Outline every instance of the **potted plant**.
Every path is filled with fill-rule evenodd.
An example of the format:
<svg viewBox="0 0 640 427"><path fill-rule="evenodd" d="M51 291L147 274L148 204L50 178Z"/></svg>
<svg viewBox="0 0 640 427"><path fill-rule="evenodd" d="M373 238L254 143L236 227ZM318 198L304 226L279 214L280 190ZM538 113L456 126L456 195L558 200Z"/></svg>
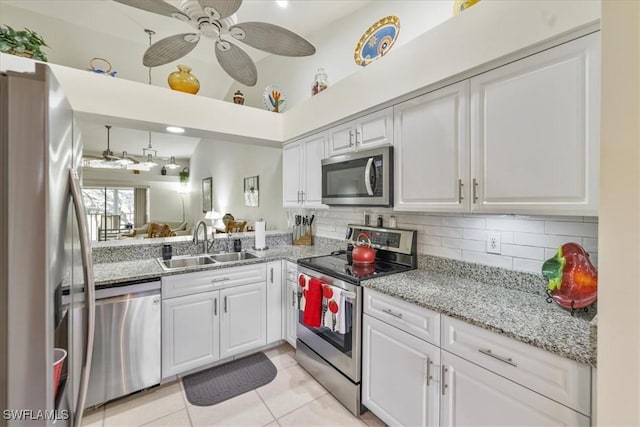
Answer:
<svg viewBox="0 0 640 427"><path fill-rule="evenodd" d="M41 47L48 47L43 38L38 34L30 29L26 29L18 31L7 25L0 25L0 52L27 57L46 62L47 60L46 54L42 52Z"/></svg>
<svg viewBox="0 0 640 427"><path fill-rule="evenodd" d="M186 166L180 173L179 171L180 182L183 184L187 184L189 177L189 170Z"/></svg>

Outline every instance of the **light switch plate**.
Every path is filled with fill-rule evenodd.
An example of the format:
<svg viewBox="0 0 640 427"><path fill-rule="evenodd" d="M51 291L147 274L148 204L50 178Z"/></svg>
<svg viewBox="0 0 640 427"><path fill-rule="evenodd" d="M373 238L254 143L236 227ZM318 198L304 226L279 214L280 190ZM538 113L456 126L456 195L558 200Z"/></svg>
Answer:
<svg viewBox="0 0 640 427"><path fill-rule="evenodd" d="M486 248L487 253L497 254L501 254L501 232L487 232L487 250Z"/></svg>

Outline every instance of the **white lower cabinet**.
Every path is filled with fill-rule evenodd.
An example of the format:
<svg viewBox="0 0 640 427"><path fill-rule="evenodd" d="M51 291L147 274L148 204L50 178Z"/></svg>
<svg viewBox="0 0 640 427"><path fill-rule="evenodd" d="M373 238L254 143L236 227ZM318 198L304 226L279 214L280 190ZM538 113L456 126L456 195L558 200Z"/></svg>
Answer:
<svg viewBox="0 0 640 427"><path fill-rule="evenodd" d="M298 314L297 305L297 283L292 281L287 281L287 285L285 290L286 294L285 304L286 302L285 313L286 318L285 321L285 340L295 348L296 347L297 331L296 332L297 324L297 318Z"/></svg>
<svg viewBox="0 0 640 427"><path fill-rule="evenodd" d="M590 422L589 418L541 395L463 359L443 350L441 354L444 381L441 401L440 426L589 426Z"/></svg>
<svg viewBox="0 0 640 427"><path fill-rule="evenodd" d="M219 291L208 292L169 299L162 302L162 378L170 376L217 361L219 357L219 316L218 307Z"/></svg>
<svg viewBox="0 0 640 427"><path fill-rule="evenodd" d="M210 364L219 360L263 346L267 343L267 281L265 264L248 265L180 275L168 276L162 279L162 378L183 373ZM198 292L206 286L212 291Z"/></svg>
<svg viewBox="0 0 640 427"><path fill-rule="evenodd" d="M283 323L282 308L283 298L282 261L273 261L267 263L266 298L266 343L273 343L283 339Z"/></svg>
<svg viewBox="0 0 640 427"><path fill-rule="evenodd" d="M437 426L439 422L439 382L440 348L365 314L363 318L363 332L362 403L373 412L388 425L419 426Z"/></svg>
<svg viewBox="0 0 640 427"><path fill-rule="evenodd" d="M220 299L222 306L220 324L220 358L225 358L266 344L266 294L265 283L256 283L254 284L228 288L220 291Z"/></svg>

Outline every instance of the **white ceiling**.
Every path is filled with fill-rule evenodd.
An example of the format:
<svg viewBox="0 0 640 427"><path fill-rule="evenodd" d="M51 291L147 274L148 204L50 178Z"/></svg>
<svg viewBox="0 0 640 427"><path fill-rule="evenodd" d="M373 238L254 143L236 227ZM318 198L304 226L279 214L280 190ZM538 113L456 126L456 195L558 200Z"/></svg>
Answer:
<svg viewBox="0 0 640 427"><path fill-rule="evenodd" d="M177 33L192 31L192 27L183 22L137 9L109 0L0 0L0 24L24 26L35 29L53 46L47 51L51 62L77 68L87 68L87 57L106 55L118 73L118 77L147 83L147 70L141 64L141 57L148 44L147 36L143 30L147 27L156 31L153 42ZM367 5L373 0L291 0L286 8L279 7L274 0L245 0L237 13L238 22L253 21L264 21L285 27L304 36L317 32L329 23L350 14ZM213 45L211 40L204 39L188 56L191 62L198 64L201 82L207 79L216 83L210 92L198 94L221 99L227 92L232 81L218 65L212 51ZM159 156L190 158L200 139L153 133L152 143ZM143 131L113 127L111 133L111 149L116 153L125 150L134 155L142 155L142 148L148 145L148 134ZM98 153L106 149L106 131L103 123L85 119L79 121L86 152ZM167 73L162 67L154 68L153 83L164 87ZM245 49L256 62L265 57L265 53L243 45ZM179 6L182 0L168 0L175 6ZM6 22L6 16L13 16L16 22Z"/></svg>

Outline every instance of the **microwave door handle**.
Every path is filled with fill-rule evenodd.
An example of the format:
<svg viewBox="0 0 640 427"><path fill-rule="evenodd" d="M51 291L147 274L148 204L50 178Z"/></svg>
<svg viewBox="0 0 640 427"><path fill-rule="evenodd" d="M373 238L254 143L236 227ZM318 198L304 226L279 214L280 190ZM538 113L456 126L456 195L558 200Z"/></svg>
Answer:
<svg viewBox="0 0 640 427"><path fill-rule="evenodd" d="M364 180L367 193L370 197L374 195L374 188L372 188L370 180L371 171L372 165L373 167L374 158L372 157L368 159L365 169L365 180Z"/></svg>
<svg viewBox="0 0 640 427"><path fill-rule="evenodd" d="M76 171L72 168L69 168L69 185L71 197L74 205L79 232L80 245L83 268L83 274L84 286L87 303L87 326L85 347L83 365L81 370L80 387L79 391L75 417L73 424L74 427L80 427L85 404L92 361L92 357L94 340L95 304L95 286L92 261L91 249L88 236L85 212L79 183Z"/></svg>

